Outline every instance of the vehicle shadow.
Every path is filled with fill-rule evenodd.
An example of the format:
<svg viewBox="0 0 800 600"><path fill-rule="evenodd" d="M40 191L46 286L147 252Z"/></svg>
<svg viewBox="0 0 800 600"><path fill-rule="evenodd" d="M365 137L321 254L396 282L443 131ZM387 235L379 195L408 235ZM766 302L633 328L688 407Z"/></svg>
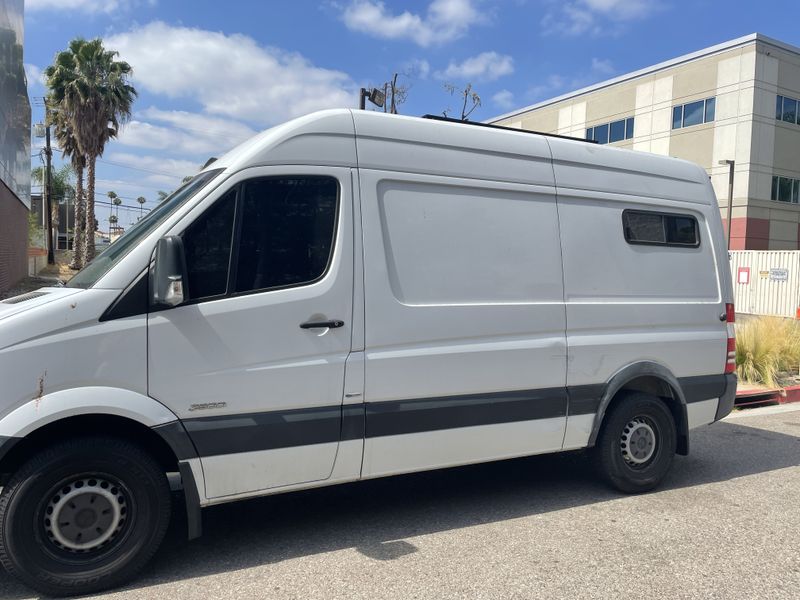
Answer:
<svg viewBox="0 0 800 600"><path fill-rule="evenodd" d="M186 543L183 515L177 513L164 544L150 565L127 589L132 590L159 584L234 571L351 547L374 560L389 561L416 551L416 547L405 538L603 502L622 496L598 481L583 453L565 453L415 474L273 496L204 509L204 536ZM656 493L736 478L800 465L800 426L797 436L760 429L728 421L694 432L690 457L677 457L670 475ZM0 577L0 596L7 598L30 598L31 592L3 573Z"/></svg>

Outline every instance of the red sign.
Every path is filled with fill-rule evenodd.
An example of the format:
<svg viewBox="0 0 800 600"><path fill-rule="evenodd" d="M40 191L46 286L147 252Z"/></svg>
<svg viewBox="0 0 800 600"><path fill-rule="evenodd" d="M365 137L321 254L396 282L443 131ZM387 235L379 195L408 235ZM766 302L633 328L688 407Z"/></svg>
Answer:
<svg viewBox="0 0 800 600"><path fill-rule="evenodd" d="M739 267L737 273L737 283L740 284L745 284L745 285L749 284L750 278L750 267Z"/></svg>

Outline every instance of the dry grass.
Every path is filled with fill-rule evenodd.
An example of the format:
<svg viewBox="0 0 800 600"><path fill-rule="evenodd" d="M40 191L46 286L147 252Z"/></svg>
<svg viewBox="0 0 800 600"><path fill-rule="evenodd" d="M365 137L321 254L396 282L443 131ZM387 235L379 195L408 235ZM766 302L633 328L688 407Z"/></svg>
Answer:
<svg viewBox="0 0 800 600"><path fill-rule="evenodd" d="M800 366L800 327L796 321L774 317L757 317L736 325L736 356L737 372L741 380L748 383L764 385L770 387L779 387L779 373L788 372L797 373Z"/></svg>

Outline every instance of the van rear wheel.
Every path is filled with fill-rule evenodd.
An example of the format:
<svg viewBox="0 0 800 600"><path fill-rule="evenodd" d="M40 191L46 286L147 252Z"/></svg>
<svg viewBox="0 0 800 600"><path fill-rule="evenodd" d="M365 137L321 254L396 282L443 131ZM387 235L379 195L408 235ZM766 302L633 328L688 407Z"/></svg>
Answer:
<svg viewBox="0 0 800 600"><path fill-rule="evenodd" d="M164 471L149 454L130 442L112 438L94 437L66 441L47 448L26 462L5 486L0 497L0 561L9 572L34 589L49 595L84 595L119 585L137 573L157 550L165 534L170 517L171 501L169 487Z"/></svg>
<svg viewBox="0 0 800 600"><path fill-rule="evenodd" d="M615 488L626 493L642 493L655 488L668 472L675 454L677 437L675 423L669 408L657 397L638 392L627 394L612 406L604 421L594 449L595 463L601 475Z"/></svg>

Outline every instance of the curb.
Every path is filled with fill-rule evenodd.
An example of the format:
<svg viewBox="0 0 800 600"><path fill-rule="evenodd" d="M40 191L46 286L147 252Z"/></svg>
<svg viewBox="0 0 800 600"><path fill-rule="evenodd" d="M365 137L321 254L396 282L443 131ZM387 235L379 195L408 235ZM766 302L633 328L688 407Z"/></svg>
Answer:
<svg viewBox="0 0 800 600"><path fill-rule="evenodd" d="M783 388L778 388L772 389L766 388L750 390L743 392L737 392L735 402L735 406L742 406L768 404L787 404L800 402L800 384Z"/></svg>

